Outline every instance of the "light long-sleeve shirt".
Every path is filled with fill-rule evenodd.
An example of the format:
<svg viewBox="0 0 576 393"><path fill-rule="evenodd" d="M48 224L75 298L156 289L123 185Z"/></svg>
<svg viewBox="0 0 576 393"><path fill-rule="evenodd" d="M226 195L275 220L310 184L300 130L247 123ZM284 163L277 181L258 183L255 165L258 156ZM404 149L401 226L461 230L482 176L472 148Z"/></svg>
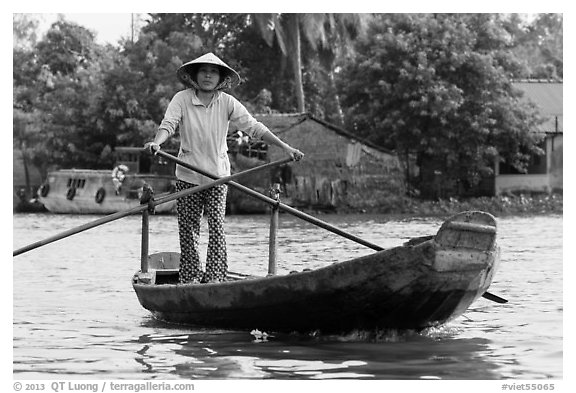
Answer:
<svg viewBox="0 0 576 393"><path fill-rule="evenodd" d="M178 157L184 161L219 177L230 175L230 164L227 152L227 132L230 124L247 134L252 138L259 139L269 130L265 125L257 121L237 99L227 93L216 91L209 105L205 106L198 97L194 89L188 89L177 92L167 107L167 109L158 130L166 130L170 136L178 130L181 142ZM212 180L177 164L176 169L176 178L190 183L200 185L207 184Z"/></svg>

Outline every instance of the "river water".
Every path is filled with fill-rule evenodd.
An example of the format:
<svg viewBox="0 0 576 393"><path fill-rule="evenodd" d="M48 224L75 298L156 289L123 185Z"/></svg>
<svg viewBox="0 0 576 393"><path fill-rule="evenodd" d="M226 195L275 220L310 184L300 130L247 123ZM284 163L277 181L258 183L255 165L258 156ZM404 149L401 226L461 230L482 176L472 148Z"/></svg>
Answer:
<svg viewBox="0 0 576 393"><path fill-rule="evenodd" d="M119 379L123 380L226 379L257 379L450 380L508 380L515 379L556 380L563 379L563 217L559 215L497 218L502 261L490 291L509 300L508 304L497 304L482 298L476 301L463 316L446 325L419 333L411 331L356 332L343 336L273 334L265 341L257 339L248 331L230 331L173 326L156 321L139 304L130 282L133 274L139 268L140 248L140 218L134 215L64 239L13 258L13 377L20 380L39 379ZM317 267L373 252L365 247L322 230L291 216L280 215L278 273ZM362 238L385 247L398 246L411 237L436 233L442 221L436 218L401 219L388 216L349 215L327 215L320 218ZM264 275L267 270L269 217L263 216L227 216L227 236L230 271ZM13 248L18 248L99 218L95 216L36 214L13 214ZM152 216L150 227L150 252L178 251L176 216Z"/></svg>

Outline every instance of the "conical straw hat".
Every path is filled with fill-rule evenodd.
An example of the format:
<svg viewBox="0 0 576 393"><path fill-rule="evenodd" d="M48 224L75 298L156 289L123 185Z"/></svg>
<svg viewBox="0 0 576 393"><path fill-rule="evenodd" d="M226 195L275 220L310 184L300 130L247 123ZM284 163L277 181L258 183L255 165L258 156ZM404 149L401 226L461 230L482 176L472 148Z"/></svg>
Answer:
<svg viewBox="0 0 576 393"><path fill-rule="evenodd" d="M212 53L208 53L182 65L177 71L178 78L186 85L190 87L199 88L195 80L196 74L201 64L209 64L219 66L221 71L222 81L215 89L223 89L237 86L240 82L240 77L237 72Z"/></svg>

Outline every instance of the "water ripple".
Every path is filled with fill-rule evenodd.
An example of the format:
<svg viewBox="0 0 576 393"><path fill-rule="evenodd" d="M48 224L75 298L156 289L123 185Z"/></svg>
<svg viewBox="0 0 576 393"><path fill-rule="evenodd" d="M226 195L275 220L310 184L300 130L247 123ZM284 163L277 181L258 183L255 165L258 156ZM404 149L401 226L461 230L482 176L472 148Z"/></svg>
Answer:
<svg viewBox="0 0 576 393"><path fill-rule="evenodd" d="M563 336L562 216L498 218L499 240L502 250L502 263L490 291L508 299L509 303L500 306L481 298L460 318L448 324L421 332L388 330L352 332L346 335L323 335L313 332L307 335L272 334L266 341L256 339L247 331L196 329L165 324L155 320L139 304L129 282L133 272L139 268L140 246L140 217L131 217L61 240L13 259L13 373L19 379L81 378L94 379L347 379L535 379L562 378ZM370 253L369 249L286 215L282 215L278 237L278 273L319 267ZM229 216L226 225L230 270L253 274L266 274L268 255L268 216ZM441 220L434 218L413 219L361 215L357 216L321 216L327 221L371 242L387 247L399 246L410 237L429 235L437 230ZM13 221L13 245L15 249L98 218L89 216L36 214L17 214ZM177 225L174 216L153 216L151 222L150 252L178 250Z"/></svg>

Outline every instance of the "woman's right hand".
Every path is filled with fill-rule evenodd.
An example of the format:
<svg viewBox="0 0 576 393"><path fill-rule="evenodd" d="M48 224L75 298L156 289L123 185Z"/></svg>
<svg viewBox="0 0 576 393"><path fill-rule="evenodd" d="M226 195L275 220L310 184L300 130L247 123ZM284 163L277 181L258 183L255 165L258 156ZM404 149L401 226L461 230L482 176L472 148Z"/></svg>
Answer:
<svg viewBox="0 0 576 393"><path fill-rule="evenodd" d="M153 154L156 154L157 151L160 150L160 146L158 143L151 141L153 142L147 142L144 146L144 148Z"/></svg>

